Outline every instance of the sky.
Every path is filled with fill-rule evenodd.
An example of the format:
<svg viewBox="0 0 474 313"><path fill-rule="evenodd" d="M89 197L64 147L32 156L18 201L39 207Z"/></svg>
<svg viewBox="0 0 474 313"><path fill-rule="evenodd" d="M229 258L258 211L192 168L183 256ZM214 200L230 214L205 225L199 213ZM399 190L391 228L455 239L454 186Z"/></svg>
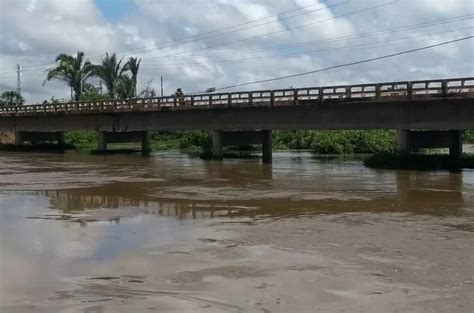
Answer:
<svg viewBox="0 0 474 313"><path fill-rule="evenodd" d="M51 97L69 99L70 89L62 81L50 81L43 85L47 69L54 67L54 57L60 53L74 54L82 50L93 63L99 63L106 52L115 53L125 60L133 55L142 59L139 75L139 90L150 84L159 94L161 77L163 77L165 95L171 94L179 87L186 93L199 92L211 87L217 88L305 72L435 44L474 34L474 1L469 0L200 0L0 0L0 92L17 88L16 64L22 65L21 85L23 94L29 104L39 103ZM250 85L243 89L262 89L318 86L474 76L474 38L464 41L397 57L288 79Z"/></svg>

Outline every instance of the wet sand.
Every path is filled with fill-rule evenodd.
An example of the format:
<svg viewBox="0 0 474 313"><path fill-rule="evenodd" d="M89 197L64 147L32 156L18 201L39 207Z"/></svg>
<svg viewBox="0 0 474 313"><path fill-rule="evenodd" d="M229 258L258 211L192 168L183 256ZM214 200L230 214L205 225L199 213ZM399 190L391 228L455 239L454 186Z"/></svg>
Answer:
<svg viewBox="0 0 474 313"><path fill-rule="evenodd" d="M257 160L235 160L223 162L206 162L175 153L166 153L143 159L136 156L108 156L0 154L0 163L5 164L0 171L0 312L464 312L472 312L474 302L474 170L459 173L439 172L380 171L364 168L361 161L352 159L314 159L309 154L277 153L273 167L260 166Z"/></svg>

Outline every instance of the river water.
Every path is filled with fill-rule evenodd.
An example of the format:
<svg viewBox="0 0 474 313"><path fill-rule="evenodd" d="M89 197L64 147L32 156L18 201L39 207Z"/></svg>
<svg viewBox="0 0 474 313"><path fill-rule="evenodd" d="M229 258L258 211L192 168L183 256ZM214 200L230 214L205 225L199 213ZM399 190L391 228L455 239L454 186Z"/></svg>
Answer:
<svg viewBox="0 0 474 313"><path fill-rule="evenodd" d="M1 152L0 157L0 312L351 312L472 312L474 302L474 171L466 170L459 173L375 170L364 167L360 158L317 158L308 153L288 152L275 153L273 165L261 165L258 159L214 161L205 161L175 152L158 153L146 158L135 155L94 156L85 154L13 153Z"/></svg>

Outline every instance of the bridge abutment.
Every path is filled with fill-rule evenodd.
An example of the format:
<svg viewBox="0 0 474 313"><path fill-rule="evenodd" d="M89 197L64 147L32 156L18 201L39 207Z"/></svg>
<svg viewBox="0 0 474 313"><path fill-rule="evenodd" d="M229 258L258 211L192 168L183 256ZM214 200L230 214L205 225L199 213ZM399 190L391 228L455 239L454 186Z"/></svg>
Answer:
<svg viewBox="0 0 474 313"><path fill-rule="evenodd" d="M240 145L261 145L262 147L263 163L268 164L272 163L272 130L248 131L230 131L214 130L212 133L212 154L213 158L220 159L223 157L223 146Z"/></svg>
<svg viewBox="0 0 474 313"><path fill-rule="evenodd" d="M462 130L451 130L429 131L422 131L403 129L397 129L397 138L398 152L402 154L409 154L419 149L428 148L449 148L449 154L453 159L457 159L461 158L463 152L462 145Z"/></svg>
<svg viewBox="0 0 474 313"><path fill-rule="evenodd" d="M20 146L24 145L25 142L29 142L34 145L40 142L46 142L50 143L55 142L59 146L65 146L65 137L64 132L60 131L56 132L36 132L16 131L15 134L15 145Z"/></svg>
<svg viewBox="0 0 474 313"><path fill-rule="evenodd" d="M151 136L150 131L145 131L123 132L114 132L99 131L97 134L97 151L103 153L107 152L108 144L114 143L118 143L141 142L141 150L143 154L147 154L151 152Z"/></svg>

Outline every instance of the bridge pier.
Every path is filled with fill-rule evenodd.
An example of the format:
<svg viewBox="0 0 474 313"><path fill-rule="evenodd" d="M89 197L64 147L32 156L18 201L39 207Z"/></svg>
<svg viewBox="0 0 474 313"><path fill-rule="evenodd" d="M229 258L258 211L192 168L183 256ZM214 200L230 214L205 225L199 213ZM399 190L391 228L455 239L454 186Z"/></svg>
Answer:
<svg viewBox="0 0 474 313"><path fill-rule="evenodd" d="M271 164L272 162L272 131L270 130L263 130L262 133L262 145L263 163L266 164Z"/></svg>
<svg viewBox="0 0 474 313"><path fill-rule="evenodd" d="M268 164L272 163L272 130L250 131L231 131L214 130L212 133L212 154L213 158L221 159L223 156L223 146L240 145L252 145L254 144L262 146L263 163Z"/></svg>
<svg viewBox="0 0 474 313"><path fill-rule="evenodd" d="M449 154L453 159L457 159L461 158L463 152L462 147L462 130L434 131L420 131L404 129L397 129L397 138L398 152L404 154L409 154L416 150L424 148L449 148Z"/></svg>
<svg viewBox="0 0 474 313"><path fill-rule="evenodd" d="M220 159L223 157L223 131L221 130L213 130L211 134L212 140L212 154L213 158Z"/></svg>
<svg viewBox="0 0 474 313"><path fill-rule="evenodd" d="M36 132L16 131L15 134L15 145L22 146L25 142L29 142L34 145L39 142L56 142L58 146L65 146L65 139L64 132L61 131L57 132Z"/></svg>
<svg viewBox="0 0 474 313"><path fill-rule="evenodd" d="M110 143L118 143L141 142L141 150L143 154L147 154L151 152L151 146L150 131L145 131L123 132L114 132L99 131L97 134L97 151L103 153L107 152L107 145Z"/></svg>

